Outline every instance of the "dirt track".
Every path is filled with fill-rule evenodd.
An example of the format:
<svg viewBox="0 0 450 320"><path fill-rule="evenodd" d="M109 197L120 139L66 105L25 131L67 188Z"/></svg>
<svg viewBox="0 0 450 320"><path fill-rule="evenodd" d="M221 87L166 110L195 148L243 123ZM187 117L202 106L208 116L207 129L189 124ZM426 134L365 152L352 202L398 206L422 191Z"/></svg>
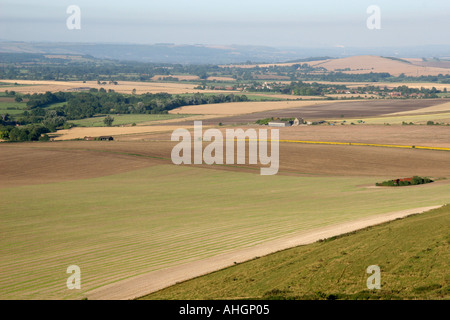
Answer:
<svg viewBox="0 0 450 320"><path fill-rule="evenodd" d="M247 248L201 260L192 262L166 269L156 271L95 289L87 294L88 299L95 300L122 300L139 298L145 295L175 284L180 281L184 281L222 269L254 258L297 246L313 243L321 239L324 239L362 229L367 227L405 217L409 215L416 214L440 207L441 206L433 206L412 209L389 213L365 218L349 222L308 231L285 237L259 245L253 247Z"/></svg>

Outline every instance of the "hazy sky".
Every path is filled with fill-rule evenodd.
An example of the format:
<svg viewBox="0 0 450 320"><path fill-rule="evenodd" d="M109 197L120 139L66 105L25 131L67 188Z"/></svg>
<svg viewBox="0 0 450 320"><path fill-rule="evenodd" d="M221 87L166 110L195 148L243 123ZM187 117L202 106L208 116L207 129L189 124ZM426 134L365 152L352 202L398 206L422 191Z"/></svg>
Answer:
<svg viewBox="0 0 450 320"><path fill-rule="evenodd" d="M304 47L343 46L393 46L439 44L450 44L450 0L341 0L225 0L166 0L162 1L144 0L69 0L0 0L0 40L33 41L95 42L205 44L213 45L239 44ZM370 5L378 5L381 10L381 30L369 30L365 24L369 14L365 12ZM69 30L66 26L66 21L69 16L66 12L68 5L77 5L81 11L81 30Z"/></svg>

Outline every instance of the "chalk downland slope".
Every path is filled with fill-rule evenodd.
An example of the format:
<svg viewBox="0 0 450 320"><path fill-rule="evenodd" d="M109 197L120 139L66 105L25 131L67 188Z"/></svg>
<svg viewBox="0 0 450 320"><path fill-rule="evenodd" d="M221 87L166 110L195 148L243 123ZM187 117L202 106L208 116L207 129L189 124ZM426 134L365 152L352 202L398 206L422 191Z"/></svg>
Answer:
<svg viewBox="0 0 450 320"><path fill-rule="evenodd" d="M191 280L176 285L142 298L145 299L287 299L449 299L448 273L447 268L450 257L448 245L450 220L450 205L424 213L394 221L316 243L279 252ZM369 276L366 272L366 268L371 265L378 265L381 269L381 290L367 290L366 281Z"/></svg>

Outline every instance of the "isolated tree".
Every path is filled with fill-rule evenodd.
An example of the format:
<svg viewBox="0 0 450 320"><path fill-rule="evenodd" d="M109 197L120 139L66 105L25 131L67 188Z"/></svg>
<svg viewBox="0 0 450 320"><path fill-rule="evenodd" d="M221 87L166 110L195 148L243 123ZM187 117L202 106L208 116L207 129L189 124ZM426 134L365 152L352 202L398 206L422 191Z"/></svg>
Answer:
<svg viewBox="0 0 450 320"><path fill-rule="evenodd" d="M112 124L114 120L114 118L109 115L107 115L104 119L103 121L105 125L109 127L113 125Z"/></svg>

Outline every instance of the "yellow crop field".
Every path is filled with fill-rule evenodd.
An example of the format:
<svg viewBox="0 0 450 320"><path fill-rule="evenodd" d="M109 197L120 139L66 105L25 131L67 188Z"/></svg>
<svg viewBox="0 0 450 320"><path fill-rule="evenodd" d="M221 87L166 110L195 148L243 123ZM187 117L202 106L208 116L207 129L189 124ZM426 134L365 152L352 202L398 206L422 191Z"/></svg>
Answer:
<svg viewBox="0 0 450 320"><path fill-rule="evenodd" d="M320 99L317 101L272 101L244 102L240 102L221 104L213 104L189 106L179 108L170 111L170 113L191 114L204 114L227 115L238 115L264 111L291 108L311 106L319 104L329 103L333 103L333 101L320 101Z"/></svg>

